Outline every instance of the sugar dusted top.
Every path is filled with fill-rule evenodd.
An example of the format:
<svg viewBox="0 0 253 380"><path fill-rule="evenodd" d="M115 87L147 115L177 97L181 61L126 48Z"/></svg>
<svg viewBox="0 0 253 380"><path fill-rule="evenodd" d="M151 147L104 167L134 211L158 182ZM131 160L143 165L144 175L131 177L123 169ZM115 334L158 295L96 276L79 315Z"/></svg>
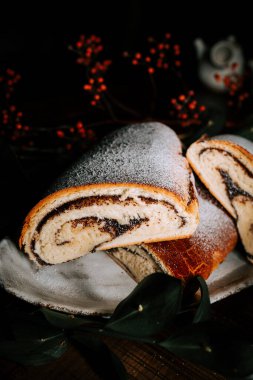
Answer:
<svg viewBox="0 0 253 380"><path fill-rule="evenodd" d="M60 177L50 190L50 192L57 191L64 188L89 184L112 183L132 183L155 186L159 188L163 188L176 193L183 199L187 201L189 198L190 170L186 160L182 155L181 143L174 131L168 127L160 123L154 122L150 122L123 127L104 138L101 142L91 150L82 155L81 158Z"/></svg>

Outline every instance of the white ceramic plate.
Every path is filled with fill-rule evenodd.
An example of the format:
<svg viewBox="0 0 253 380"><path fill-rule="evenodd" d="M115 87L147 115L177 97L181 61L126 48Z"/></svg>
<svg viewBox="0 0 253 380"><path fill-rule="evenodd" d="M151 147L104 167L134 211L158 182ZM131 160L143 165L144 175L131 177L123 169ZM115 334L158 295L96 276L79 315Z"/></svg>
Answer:
<svg viewBox="0 0 253 380"><path fill-rule="evenodd" d="M110 314L121 300L125 298L133 289L137 285L120 267L103 252L92 253L79 259L63 264L43 267L39 270L9 239L5 239L0 242L0 284L9 292L29 302L74 314L92 315L101 314ZM208 280L211 301L215 302L253 284L253 265L249 264L236 252L232 252Z"/></svg>

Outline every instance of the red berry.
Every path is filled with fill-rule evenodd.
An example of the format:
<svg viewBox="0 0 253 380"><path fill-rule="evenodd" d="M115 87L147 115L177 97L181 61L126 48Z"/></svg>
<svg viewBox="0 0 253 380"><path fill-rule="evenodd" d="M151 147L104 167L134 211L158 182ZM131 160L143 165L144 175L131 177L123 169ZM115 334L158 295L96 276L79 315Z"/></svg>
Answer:
<svg viewBox="0 0 253 380"><path fill-rule="evenodd" d="M154 74L155 71L153 67L149 67L148 70L149 75L150 74Z"/></svg>
<svg viewBox="0 0 253 380"><path fill-rule="evenodd" d="M84 90L89 91L90 91L92 87L90 86L92 85L86 84L83 86Z"/></svg>
<svg viewBox="0 0 253 380"><path fill-rule="evenodd" d="M61 130L59 130L56 132L58 137L61 138L63 138L65 135L63 131Z"/></svg>
<svg viewBox="0 0 253 380"><path fill-rule="evenodd" d="M83 128L83 124L82 121L78 121L76 125L77 129L82 129Z"/></svg>
<svg viewBox="0 0 253 380"><path fill-rule="evenodd" d="M76 42L76 47L80 49L83 45L83 42L79 41Z"/></svg>
<svg viewBox="0 0 253 380"><path fill-rule="evenodd" d="M178 98L179 100L183 102L183 101L187 100L186 99L185 95L180 95Z"/></svg>

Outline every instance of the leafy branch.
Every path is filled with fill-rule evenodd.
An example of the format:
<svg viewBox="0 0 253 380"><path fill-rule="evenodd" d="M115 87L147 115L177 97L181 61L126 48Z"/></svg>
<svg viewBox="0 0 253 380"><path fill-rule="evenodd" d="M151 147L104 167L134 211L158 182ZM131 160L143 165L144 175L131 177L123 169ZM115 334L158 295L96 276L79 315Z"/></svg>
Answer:
<svg viewBox="0 0 253 380"><path fill-rule="evenodd" d="M156 273L147 277L137 285L130 295L119 304L110 318L98 317L81 317L58 312L45 308L29 307L29 312L14 312L10 307L2 312L3 328L0 339L0 356L27 365L39 365L47 363L61 356L71 344L85 357L96 372L105 379L127 379L127 372L120 360L106 345L102 340L103 336L109 336L137 341L162 347L175 354L219 372L231 378L236 377L249 376L253 371L253 340L238 335L232 327L221 325L211 319L211 310L208 289L204 280L200 277L196 277L186 284L177 279L173 278L161 273Z"/></svg>

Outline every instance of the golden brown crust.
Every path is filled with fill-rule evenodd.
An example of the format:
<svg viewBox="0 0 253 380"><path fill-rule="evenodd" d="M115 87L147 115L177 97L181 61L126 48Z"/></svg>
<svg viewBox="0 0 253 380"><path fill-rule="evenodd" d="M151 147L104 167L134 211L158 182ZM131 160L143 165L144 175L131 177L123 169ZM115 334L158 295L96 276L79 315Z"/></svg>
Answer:
<svg viewBox="0 0 253 380"><path fill-rule="evenodd" d="M185 280L198 275L204 277L202 278L207 279L214 269L215 270L220 263L223 262L228 253L235 247L237 240L236 230L232 236L231 234L230 241L225 245L223 245L215 251L208 249L203 249L197 242L193 243L190 238L158 243L150 244L147 245L148 250L152 255L155 260L165 272L174 277ZM221 239L218 243L222 243Z"/></svg>
<svg viewBox="0 0 253 380"><path fill-rule="evenodd" d="M200 197L200 212L201 216L200 223L196 231L190 238L151 244L144 244L143 247L151 254L153 258L158 264L162 270L177 278L184 279L188 279L194 276L199 275L207 279L213 270L224 260L227 255L235 246L238 238L236 228L232 219L220 205L205 191L199 187L198 190Z"/></svg>
<svg viewBox="0 0 253 380"><path fill-rule="evenodd" d="M51 194L44 198L35 205L29 213L26 218L22 229L19 241L19 245L22 250L24 242L24 237L29 227L30 222L33 217L38 213L39 213L44 206L52 202L60 197L65 197L71 194L77 193L77 194L81 191L86 190L99 189L103 188L103 189L119 187L137 188L145 190L156 193L162 194L169 197L173 199L179 204L184 205L184 203L181 198L176 194L171 192L166 189L158 188L153 186L140 184L126 183L120 183L116 184L110 183L104 183L100 184L96 184L80 186L63 189ZM188 212L195 214L198 207L198 203L197 199L194 193L194 197L190 203L190 204L185 207ZM150 242L154 240L151 239Z"/></svg>
<svg viewBox="0 0 253 380"><path fill-rule="evenodd" d="M250 160L252 160L253 159L253 155L247 150L243 147L231 141L220 140L212 139L212 141L216 142L221 143L226 146L231 147L236 150L238 151L238 150Z"/></svg>

